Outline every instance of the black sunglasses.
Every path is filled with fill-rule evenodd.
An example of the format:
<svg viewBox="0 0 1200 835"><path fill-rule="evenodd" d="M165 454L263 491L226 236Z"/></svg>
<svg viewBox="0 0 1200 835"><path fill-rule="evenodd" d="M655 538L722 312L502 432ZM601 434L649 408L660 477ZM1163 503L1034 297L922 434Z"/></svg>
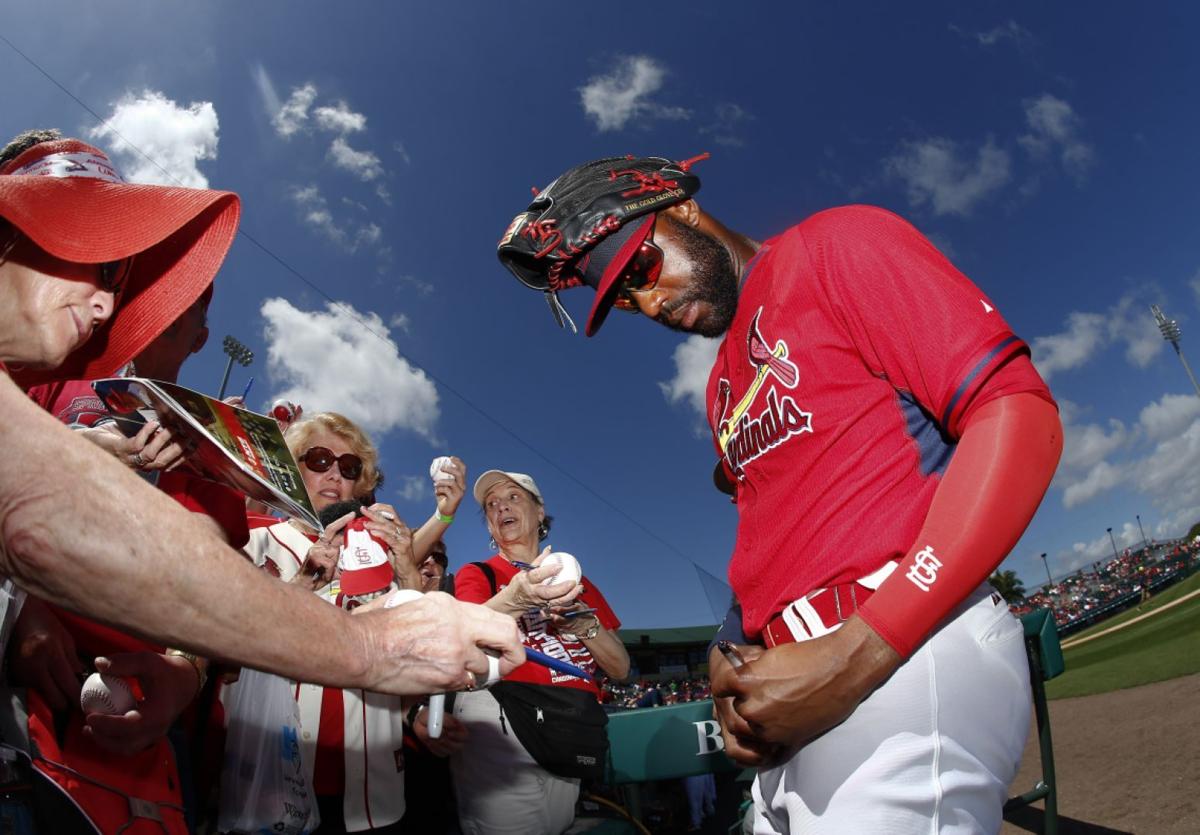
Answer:
<svg viewBox="0 0 1200 835"><path fill-rule="evenodd" d="M349 453L337 456L328 448L316 446L309 449L300 456L298 460L303 463L312 471L318 473L323 473L329 470L336 461L341 476L350 481L355 481L362 475L363 461L359 456Z"/></svg>
<svg viewBox="0 0 1200 835"><path fill-rule="evenodd" d="M98 265L99 271L98 285L103 291L111 292L114 296L118 296L124 288L132 269L133 256L116 261L105 262Z"/></svg>

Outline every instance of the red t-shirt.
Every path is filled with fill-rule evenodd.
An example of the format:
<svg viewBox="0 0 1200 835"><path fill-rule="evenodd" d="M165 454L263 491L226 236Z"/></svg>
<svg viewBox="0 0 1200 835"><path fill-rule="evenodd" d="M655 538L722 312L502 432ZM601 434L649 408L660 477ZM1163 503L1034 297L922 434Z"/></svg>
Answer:
<svg viewBox="0 0 1200 835"><path fill-rule="evenodd" d="M92 388L89 382L81 380L73 380L33 386L27 392L31 399L66 425L80 425L90 427L100 419L109 417L109 413L103 402Z"/></svg>
<svg viewBox="0 0 1200 835"><path fill-rule="evenodd" d="M539 613L527 613L518 619L524 646L563 661L571 663L594 675L598 664L584 643L548 629L548 620ZM598 694L598 688L595 683L557 672L539 664L530 662L521 665L504 679L538 684L571 686ZM494 595L487 579L478 567L468 564L455 575L455 597L461 601L482 604ZM579 598L586 606L596 608L596 617L605 629L614 630L619 628L620 622L601 593L585 576L581 579L585 588ZM486 561L496 575L497 591L503 589L520 570L498 554Z"/></svg>
<svg viewBox="0 0 1200 835"><path fill-rule="evenodd" d="M722 344L707 386L708 413L717 448L727 470L735 476L739 522L728 578L742 606L744 631L752 638L789 602L815 589L855 580L906 554L920 531L967 414L995 397L1029 391L1053 402L1046 386L1027 359L1028 347L1015 336L992 302L911 225L881 208L850 206L818 213L765 244L749 266L732 325Z"/></svg>

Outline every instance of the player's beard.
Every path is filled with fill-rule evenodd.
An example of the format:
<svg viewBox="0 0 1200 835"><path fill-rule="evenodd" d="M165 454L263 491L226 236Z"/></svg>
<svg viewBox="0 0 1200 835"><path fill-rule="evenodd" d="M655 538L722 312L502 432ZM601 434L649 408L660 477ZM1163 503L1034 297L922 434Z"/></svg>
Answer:
<svg viewBox="0 0 1200 835"><path fill-rule="evenodd" d="M708 337L718 337L728 330L736 312L738 296L738 277L734 271L731 255L715 238L676 220L668 215L664 215L671 225L675 240L680 244L691 263L692 276L687 291L660 312L659 321L674 330L695 333ZM685 329L667 322L668 315L692 302L702 302L709 305L709 314L697 320L691 328Z"/></svg>

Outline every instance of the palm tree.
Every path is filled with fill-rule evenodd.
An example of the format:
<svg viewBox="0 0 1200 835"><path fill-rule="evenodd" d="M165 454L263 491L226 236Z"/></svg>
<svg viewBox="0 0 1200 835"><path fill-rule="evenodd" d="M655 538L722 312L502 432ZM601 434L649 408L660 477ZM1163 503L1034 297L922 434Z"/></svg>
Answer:
<svg viewBox="0 0 1200 835"><path fill-rule="evenodd" d="M1017 603L1025 598L1026 591L1022 582L1015 571L1009 570L997 571L989 579L989 583L997 590L1007 603Z"/></svg>

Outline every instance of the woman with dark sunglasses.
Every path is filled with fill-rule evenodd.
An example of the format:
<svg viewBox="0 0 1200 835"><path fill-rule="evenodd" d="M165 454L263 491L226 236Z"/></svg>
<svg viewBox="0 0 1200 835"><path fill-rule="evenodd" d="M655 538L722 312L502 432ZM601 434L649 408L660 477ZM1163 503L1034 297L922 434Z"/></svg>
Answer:
<svg viewBox="0 0 1200 835"><path fill-rule="evenodd" d="M403 711L400 698L365 694L361 691L302 684L296 689L307 757L322 819L318 833L370 830L390 833L404 814L404 771L397 769L393 753L403 747ZM420 562L445 530L465 492L461 462L452 462L448 471L454 478L439 484L439 511L415 533L408 530L392 505L371 501L380 481L377 450L364 431L344 415L328 412L307 416L288 427L284 438L299 463L304 484L317 513L347 501L364 502L365 528L377 539L386 543L395 577L391 587L421 590ZM307 588L329 603L349 608L359 601L344 592L337 568L343 529L356 515L349 513L327 525L322 535L295 519L252 531L247 551L255 563L282 580Z"/></svg>

